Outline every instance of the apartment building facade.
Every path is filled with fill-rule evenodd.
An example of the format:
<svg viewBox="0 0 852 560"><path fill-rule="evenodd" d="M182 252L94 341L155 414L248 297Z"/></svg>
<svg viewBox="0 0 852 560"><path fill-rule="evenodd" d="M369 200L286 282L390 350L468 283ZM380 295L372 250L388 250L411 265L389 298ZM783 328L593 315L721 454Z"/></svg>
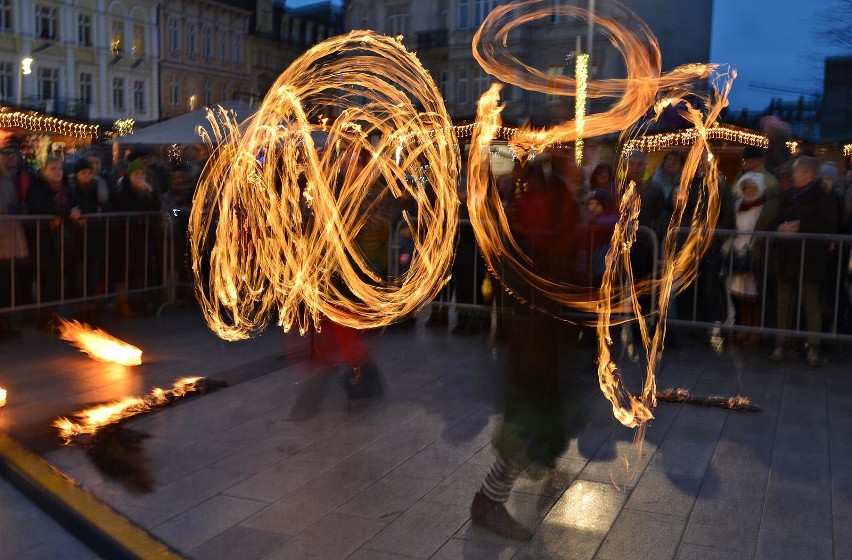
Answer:
<svg viewBox="0 0 852 560"><path fill-rule="evenodd" d="M251 10L240 6L240 2L219 2L208 0L174 0L161 3L159 24L161 57L159 98L161 106L161 118L168 118L207 106L211 107L218 103L238 100L248 96L247 86L251 81L248 39Z"/></svg>
<svg viewBox="0 0 852 560"><path fill-rule="evenodd" d="M45 114L61 116L83 121L108 123L120 119L132 118L138 121L158 119L158 83L157 2L152 0L74 0L68 1L38 0L0 0L0 96L3 106L36 110Z"/></svg>
<svg viewBox="0 0 852 560"><path fill-rule="evenodd" d="M474 34L488 14L507 0L437 0L433 3L408 0L349 0L347 12L347 29L371 29L390 36L403 35L406 48L415 51L443 94L450 115L458 122L475 119L476 103L494 79L479 66L473 57L471 46ZM663 71L688 62L705 62L709 61L712 12L712 0L699 0L677 3L661 3L655 0L632 0L626 3L653 31L661 44ZM550 75L574 75L574 55L579 43L581 52L589 52L589 26L586 22L554 14L521 26L509 35L509 49L519 61ZM506 123L530 122L542 125L570 118L573 113L573 98L551 96L508 86L503 88L503 99L508 102L502 114ZM599 30L592 28L591 64L588 79L618 78L624 76L624 64L621 56ZM589 0L551 0L538 5L589 7ZM613 100L590 100L590 112L601 110ZM682 25L685 20L696 25ZM599 1L598 10L606 7Z"/></svg>

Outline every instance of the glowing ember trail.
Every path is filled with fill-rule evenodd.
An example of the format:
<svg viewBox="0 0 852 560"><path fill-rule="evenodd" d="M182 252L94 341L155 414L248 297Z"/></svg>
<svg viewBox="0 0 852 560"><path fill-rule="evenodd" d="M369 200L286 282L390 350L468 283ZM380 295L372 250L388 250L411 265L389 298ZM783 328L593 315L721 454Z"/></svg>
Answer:
<svg viewBox="0 0 852 560"><path fill-rule="evenodd" d="M670 387L663 391L657 393L657 398L664 401L676 403L695 404L699 404L707 406L724 408L737 411L746 412L759 412L764 409L752 403L749 397L738 395L732 397L716 396L709 396L693 395L687 389Z"/></svg>
<svg viewBox="0 0 852 560"><path fill-rule="evenodd" d="M0 407L2 407L6 405L7 399L7 393L6 389L0 388Z"/></svg>
<svg viewBox="0 0 852 560"><path fill-rule="evenodd" d="M193 265L201 304L209 325L222 338L235 341L263 328L273 311L286 331L296 322L301 333L322 315L350 327L384 326L411 313L433 299L445 282L453 255L458 201L456 193L459 156L446 110L434 83L415 57L396 40L367 31L356 31L315 46L281 75L250 122L240 124L227 119L220 127L211 116L219 146L204 172L194 199L190 228ZM599 384L617 419L627 427L644 427L655 404L655 372L662 352L669 298L686 287L696 275L695 264L709 247L719 211L718 174L708 142L736 74L710 64L688 64L663 74L659 44L649 28L631 11L617 2L605 2L594 12L544 0L532 0L499 6L491 11L473 38L473 56L488 74L522 89L553 95L613 99L610 109L545 129L519 128L508 141L521 165L555 145L575 144L578 158L581 139L619 132L621 144L636 143L653 120L670 107L694 127L694 140L684 166L663 251L659 280L634 279L629 255L638 229L639 197L634 184L620 184L621 214L613 234L601 288L596 292L537 274L512 233L490 170L491 144L502 130L500 84L493 85L479 100L468 162L467 205L478 244L490 270L511 294L534 293L569 309L595 315L599 342ZM549 75L514 58L508 43L511 30L554 14L593 23L625 60L626 78L591 80ZM416 246L410 270L393 284L373 274L355 239L377 199L376 186L380 196L398 197L405 190L418 202L418 223L410 224ZM641 395L630 394L610 353L609 326L629 320L638 320L647 362ZM653 330L649 328L638 296L654 292L660 305ZM406 180L415 170L428 177L424 183ZM625 177L627 158L622 157L615 176ZM684 216L688 199L697 200L693 214ZM682 223L692 226L686 234L674 232ZM318 145L318 132L326 138L324 148Z"/></svg>
<svg viewBox="0 0 852 560"><path fill-rule="evenodd" d="M219 126L211 117L218 146L199 181L190 218L190 236L197 290L208 325L224 340L243 339L264 327L270 315L277 312L277 323L288 331L295 322L302 334L323 315L338 323L357 328L381 327L412 313L433 299L449 278L457 228L459 155L450 120L438 89L415 55L409 52L397 40L367 31L355 31L312 47L278 78L254 117L242 125L227 119ZM416 249L408 271L392 283L376 275L355 240L375 206L389 197L399 198L405 190L418 203L417 223L409 223ZM209 275L204 260L209 253Z"/></svg>
<svg viewBox="0 0 852 560"><path fill-rule="evenodd" d="M489 147L501 125L500 85L495 85L479 100L478 127L474 128L469 162L468 203L470 217L480 249L492 272L498 275L511 293L518 289L507 283L507 278L517 278L533 287L537 293L569 308L596 314L599 343L599 383L604 394L612 404L614 416L627 427L638 427L653 418L651 410L655 404L655 372L661 352L669 297L687 286L695 274L694 263L708 250L719 209L718 181L714 158L710 161L700 185L698 210L690 217L692 228L683 240L673 230L680 224L692 184L703 155L710 152L706 131L713 126L724 105L734 75L719 74L715 65L695 64L682 66L662 75L659 45L648 27L625 7L612 1L594 14L572 6L553 6L542 0L500 6L490 13L473 39L474 56L487 73L518 87L551 95L577 95L577 82L571 78L546 74L519 61L511 53L507 42L510 31L523 24L557 14L582 20L591 18L625 59L627 78L586 81L586 94L589 98L612 97L617 99L605 113L585 115L582 125L572 120L545 130L519 129L510 142L521 160L534 157L551 145L580 140L580 125L586 138L621 131L621 143L642 132L629 124L638 123L651 109L658 117L665 108L678 106L679 114L696 128L697 137L686 160L665 245L661 281L634 283L629 256L636 233L639 202L633 185L621 185L621 215L612 238L602 285L596 297L590 297L585 289L536 275L512 234L496 193L490 186ZM613 313L634 314L640 325L644 348L648 356L646 374L640 397L630 394L610 353L609 329ZM651 336L644 322L638 296L651 290L657 291L660 304L656 329ZM689 87L709 78L713 93L702 98L703 110L699 110L695 100L700 96ZM626 176L626 158L620 161L618 177ZM511 271L500 276L501 267Z"/></svg>
<svg viewBox="0 0 852 560"><path fill-rule="evenodd" d="M142 364L142 351L138 348L114 337L105 332L74 320L70 321L60 318L59 331L59 338L70 342L96 360L115 363L127 366L133 366Z"/></svg>
<svg viewBox="0 0 852 560"><path fill-rule="evenodd" d="M172 402L191 393L206 391L208 380L202 377L188 377L177 380L171 389L155 388L144 397L126 397L121 400L92 407L72 414L80 422L75 422L67 418L61 417L54 421L52 425L59 429L60 436L64 439L65 446L74 442L85 443L103 428L120 422L137 415L149 412Z"/></svg>

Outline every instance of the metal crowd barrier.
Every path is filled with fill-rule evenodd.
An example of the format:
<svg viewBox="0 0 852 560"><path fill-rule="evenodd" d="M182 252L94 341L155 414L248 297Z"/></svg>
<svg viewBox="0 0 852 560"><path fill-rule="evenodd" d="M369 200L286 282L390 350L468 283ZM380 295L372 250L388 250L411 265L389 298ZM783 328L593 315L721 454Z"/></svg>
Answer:
<svg viewBox="0 0 852 560"><path fill-rule="evenodd" d="M852 301L852 261L849 256L852 245L852 235L829 234L783 233L772 231L740 232L736 230L715 229L712 248L702 260L695 260L697 278L683 293L676 297L677 311L667 319L670 325L719 328L723 331L779 335L798 338L815 337L825 340L852 341L852 332L842 332L841 327L849 331L852 324L842 325L841 320L844 315L852 322L849 306ZM738 321L729 282L734 266L735 251L725 249L725 244L738 236L749 239L752 247L758 248L760 257L757 270L753 271L758 289L759 326L742 325ZM819 283L823 322L821 331L809 332L803 321L803 280L805 273L806 255L812 251L829 251L826 267ZM781 250L797 252L799 262L797 278L790 282L796 290L795 311L791 329L779 329L775 323L776 304L777 260ZM715 287L724 297L724 312L712 318L701 310L702 297ZM685 235L685 227L677 233ZM779 241L783 241L784 248L779 248Z"/></svg>
<svg viewBox="0 0 852 560"><path fill-rule="evenodd" d="M842 318L848 314L852 292L852 235L798 234L758 231L746 233L716 229L709 253L695 263L696 279L674 298L667 321L673 326L719 328L724 331L756 332L799 337L812 336L832 340L852 340L852 333L842 332ZM0 215L0 227L12 229L11 223L19 222L24 233L29 257L8 259L0 272L9 276L0 283L6 291L6 305L0 305L0 315L49 307L101 301L135 293L162 292L162 307L175 303L177 287L192 287L192 281L181 281L182 262L178 262L185 249L175 247L176 229L186 225L169 212L116 212L84 215L79 226L51 215ZM482 282L487 275L468 220L459 220L461 245L456 255L468 261L455 264L469 267L471 285L464 302L453 296L453 286L448 284L432 304L482 313L511 314L511 298L496 280L492 280L492 293L489 302L482 297ZM757 278L760 326L741 325L737 322L726 273L733 268L734 251L724 252L725 241L747 235L752 245L763 249ZM774 324L774 276L772 272L778 249L777 240L795 244L800 257L794 327L783 331ZM831 246L831 255L820 287L825 316L831 318L820 332L808 332L803 322L801 281L805 271L805 257L809 251L826 250ZM394 229L388 221L388 276L391 281L403 272L400 267L401 233L406 224L401 220ZM651 228L640 227L638 233L653 250L653 279L657 278L660 268L660 243ZM59 274L58 297L44 298L45 274ZM89 278L92 253L103 255L98 279ZM723 307L714 306L708 315L706 296L715 290ZM132 257L137 258L141 249L141 278L132 278ZM159 270L155 282L150 277L151 250L156 252ZM50 251L59 261L46 267L42 252L51 241ZM132 232L143 232L144 246L131 246ZM647 316L654 317L657 308L656 293L651 295ZM68 272L77 269L77 289L73 291ZM77 248L71 249L69 231L73 232ZM102 244L97 240L98 230L103 234ZM31 289L20 284L32 280ZM683 229L675 235L685 235Z"/></svg>
<svg viewBox="0 0 852 560"><path fill-rule="evenodd" d="M505 317L513 313L511 297L495 277L491 279L492 294L489 301L484 301L482 290L482 283L488 271L482 269L485 265L475 242L471 222L463 218L459 223L460 244L465 243L472 244L472 254L468 265L462 262L460 266L469 266L471 287L470 291L464 292L473 296L471 301L458 301L457 295L458 291L452 283L459 281L455 277L441 292L431 305L442 307L453 307L457 310L464 310L489 315L493 312ZM654 265L659 259L659 245L656 235L652 229L641 225L637 231L637 239L644 239L651 252L649 265L651 280L656 279L660 268ZM402 228L407 227L406 222L399 222L393 234L390 245L391 250L390 259L391 266L389 277L399 276L400 235ZM560 315L566 318L584 322L592 320L592 316L567 309L563 309ZM651 293L643 313L649 317L655 316L657 307L657 293ZM588 267L589 274L588 283L592 286L593 252L588 251L589 260ZM456 259L460 258L463 248L459 247L456 254ZM622 318L617 314L613 314L613 321ZM595 237L592 233L591 245L594 246Z"/></svg>
<svg viewBox="0 0 852 560"><path fill-rule="evenodd" d="M78 222L51 215L0 215L0 228L5 231L23 230L28 256L8 259L3 281L6 303L0 306L0 314L108 300L119 296L149 292L162 291L166 302L174 295L171 286L174 256L172 224L159 212L111 212L95 214L84 214ZM151 257L156 255L160 270L155 280L151 278ZM52 298L45 287L54 281L58 282ZM136 258L141 262L141 275L130 277L133 272L139 273L139 267L133 267ZM131 242L140 236L144 241L141 247ZM89 277L94 268L99 278Z"/></svg>

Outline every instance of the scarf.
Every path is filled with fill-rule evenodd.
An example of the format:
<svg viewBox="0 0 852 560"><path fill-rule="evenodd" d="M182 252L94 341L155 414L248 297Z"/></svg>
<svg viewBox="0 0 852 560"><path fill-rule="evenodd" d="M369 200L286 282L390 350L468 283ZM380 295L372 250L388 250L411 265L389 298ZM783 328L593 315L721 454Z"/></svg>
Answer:
<svg viewBox="0 0 852 560"><path fill-rule="evenodd" d="M757 198L752 201L741 200L738 209L737 207L737 212L744 212L749 210L754 207L761 206L766 203L766 195L764 194Z"/></svg>

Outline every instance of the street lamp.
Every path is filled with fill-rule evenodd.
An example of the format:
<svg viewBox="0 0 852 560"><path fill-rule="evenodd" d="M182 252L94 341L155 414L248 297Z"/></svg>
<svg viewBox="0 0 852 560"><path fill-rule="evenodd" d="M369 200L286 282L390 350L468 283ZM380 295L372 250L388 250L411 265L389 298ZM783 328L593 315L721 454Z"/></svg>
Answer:
<svg viewBox="0 0 852 560"><path fill-rule="evenodd" d="M18 81L17 94L17 106L19 110L22 104L23 88L23 76L31 74L32 72L31 66L34 60L30 57L26 57L21 60L21 69Z"/></svg>

